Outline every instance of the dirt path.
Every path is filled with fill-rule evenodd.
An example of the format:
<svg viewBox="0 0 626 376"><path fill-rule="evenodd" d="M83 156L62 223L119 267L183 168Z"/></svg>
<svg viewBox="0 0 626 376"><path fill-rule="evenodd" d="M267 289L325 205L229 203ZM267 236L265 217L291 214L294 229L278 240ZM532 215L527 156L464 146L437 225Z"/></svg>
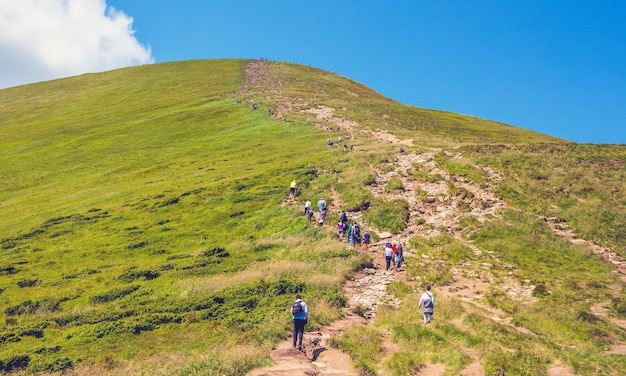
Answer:
<svg viewBox="0 0 626 376"><path fill-rule="evenodd" d="M451 234L455 239L474 251L481 261L479 266L466 262L455 266L451 271L453 282L446 286L439 286L436 293L460 301L467 312L479 311L492 319L528 335L536 335L524 328L513 326L509 315L488 305L482 298L490 287L502 290L511 298L525 304L534 304L531 281L519 281L513 277L505 279L497 285L491 270L493 265L514 271L514 266L503 264L494 253L480 250L462 236L460 222L469 216L483 222L496 217L499 210L508 206L490 190L490 184L478 185L458 176L452 176L435 164L435 152L418 154L401 153L378 173L375 184L368 187L374 196L386 200L397 198L404 199L409 204L410 214L406 229L395 235L389 234L372 227L363 221L361 212L348 212L349 219L361 225L363 231L375 232L383 240L400 240L404 245L404 253L409 262L428 263L439 262L425 255L417 255L408 245L411 238L417 235L427 238L438 236L443 232ZM393 305L401 304L396 298L387 294L386 286L394 280L406 281L403 269L396 273L383 271L384 259L380 244L373 244L370 253L374 259L374 267L360 271L343 286L350 305L344 311L345 317L313 333L305 333L305 353L292 349L290 339L279 344L271 354L276 366L253 371L248 375L357 375L351 368L351 360L346 354L327 345L329 339L356 325L369 325L375 318L378 305L381 301ZM359 124L334 115L334 109L320 105L310 109L295 99L278 105L280 116L286 116L290 111L311 116L311 123L326 130L339 128L353 138ZM576 244L583 244L615 265L622 281L626 284L626 263L616 253L579 238L562 223L550 218L543 218L555 233ZM359 129L359 135L374 138L380 142L411 146L414 140L401 140L381 129ZM485 374L478 355L470 349L463 349L473 362L460 374L465 375L481 376ZM550 376L571 376L575 374L557 359L547 371ZM624 329L625 320L610 319L608 315L608 301L592 307L593 313L610 320ZM442 364L426 364L420 370L419 375L441 375L445 370ZM404 189L385 193L385 185L392 178L401 180ZM418 181L413 178L416 168L441 178ZM490 183L496 183L502 178L490 168L482 168ZM609 354L626 354L626 344L619 343L607 350ZM342 208L340 197L336 192L331 192L332 210L338 211ZM384 345L388 358L397 350L395 345L386 337ZM253 69L246 73L257 83L262 81L263 74ZM350 309L357 306L365 307L364 318L355 314ZM287 206L297 205L296 199L283 202ZM450 158L463 158L452 153L447 153ZM269 90L276 90L275 86L265 83ZM450 184L456 187L456 192L450 192ZM411 283L417 286L419 280ZM623 286L615 286L620 291Z"/></svg>

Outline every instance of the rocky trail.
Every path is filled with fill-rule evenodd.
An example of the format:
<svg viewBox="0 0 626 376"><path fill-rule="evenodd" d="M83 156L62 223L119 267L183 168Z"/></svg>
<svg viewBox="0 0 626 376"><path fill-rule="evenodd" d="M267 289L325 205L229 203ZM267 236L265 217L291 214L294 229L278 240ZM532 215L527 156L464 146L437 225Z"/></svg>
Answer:
<svg viewBox="0 0 626 376"><path fill-rule="evenodd" d="M402 198L410 204L410 214L406 229L395 235L373 228L363 221L361 212L347 212L349 219L360 224L363 230L378 234L382 241L371 245L369 253L374 258L373 267L362 270L344 285L344 292L350 303L343 318L312 333L305 333L305 353L291 348L291 339L284 341L272 352L271 357L276 363L274 367L252 371L249 376L274 375L357 375L350 368L350 359L346 354L328 345L328 340L354 325L368 325L376 316L377 306L382 302L388 305L397 306L401 303L386 292L386 286L394 280L406 281L403 267L394 272L384 270L384 258L381 244L388 240L396 240L404 243L406 262L437 262L414 254L408 245L411 237L418 235L429 237L436 236L443 228L459 239L458 226L460 220L467 216L473 216L482 221L492 217L504 204L489 190L460 179L454 179L435 167L434 154L399 154L385 173L378 173L376 183L368 187L374 196L386 199ZM465 272L462 265L453 270L454 282L445 288L438 289L437 294L454 296L472 305L477 304L492 313L495 319L505 321L506 315L476 300L489 286L491 278L487 268L479 275ZM427 183L414 181L409 172L415 164L420 164L445 177L472 194L455 197L449 196L447 182ZM468 349L468 353L475 361L464 371L463 375L485 375L477 355ZM419 375L440 375L445 369L442 364L424 365ZM385 193L385 185L392 178L401 179L404 189L391 193ZM342 205L339 195L332 191L330 210L339 212ZM519 297L531 296L532 286L516 286ZM395 351L395 345L385 338L384 350L388 357ZM357 305L365 308L364 318L355 314L350 310ZM419 201L417 193L418 189L433 200ZM284 204L296 205L295 199L289 197ZM459 211L462 205L465 209L463 214ZM495 180L499 177L489 172Z"/></svg>
<svg viewBox="0 0 626 376"><path fill-rule="evenodd" d="M460 221L470 216L481 222L497 216L500 209L508 206L491 191L491 184L499 182L500 176L489 168L481 168L489 183L478 185L438 168L435 162L436 153L419 154L399 153L387 165L379 167L375 183L368 187L374 196L384 200L403 199L409 204L410 212L406 228L397 234L393 235L372 227L363 221L361 212L347 212L349 219L361 225L361 235L367 231L378 234L381 242L371 245L369 253L373 258L373 267L359 271L342 287L349 303L343 318L314 332L305 332L304 352L291 348L291 339L284 340L270 354L276 365L250 372L248 376L296 375L358 375L351 367L351 360L348 355L329 345L329 339L339 335L352 326L369 325L375 320L378 305L383 302L388 305L397 306L401 303L386 291L387 285L396 280L406 282L418 290L423 282L418 278L407 278L402 267L399 271L385 271L381 244L389 240L399 240L404 246L404 254L407 263L438 263L427 255L418 255L409 247L409 240L416 236L430 238L446 232L473 251L480 261L480 266L467 262L452 267L453 282L446 286L436 286L435 294L462 302L467 312L479 311L494 320L528 335L536 335L523 328L514 326L506 313L490 306L482 298L490 287L501 290L521 304L532 304L534 286L528 281L520 281L513 277L514 267L503 263L494 253L479 249L461 235ZM314 123L338 126L351 138L355 136L373 138L380 142L399 146L412 144L414 140L402 140L382 130L358 129L358 124L333 115L334 109L322 106L312 109L300 106L294 102L279 104L280 117L292 110L314 116ZM562 223L550 218L543 218L554 232L575 244L582 244L616 265L622 281L626 283L626 262L613 252L579 238ZM485 372L475 351L468 348L464 351L473 361L461 374L467 376L483 376ZM552 376L570 376L576 374L556 359L547 372ZM626 321L608 318L608 301L592 308L593 313L625 328ZM426 364L419 371L419 375L442 375L445 370L443 364ZM491 271L493 264L510 271L511 277L497 283ZM339 212L343 206L337 192L329 192L331 211ZM415 168L441 178L427 181L413 179ZM396 350L396 346L389 338L385 338L383 347L387 359ZM402 189L386 192L385 187L391 178L402 181ZM626 345L620 343L607 350L608 354L626 354ZM253 68L246 74L258 81L264 76ZM362 316L355 314L351 309L358 306L366 308ZM295 206L300 204L293 198L287 198L283 205ZM449 158L459 158L463 156L447 152ZM333 224L327 224L329 231L335 231ZM275 90L275 85L267 84L268 90ZM450 185L457 187L456 192L450 192ZM616 291L621 291L622 286L615 286Z"/></svg>

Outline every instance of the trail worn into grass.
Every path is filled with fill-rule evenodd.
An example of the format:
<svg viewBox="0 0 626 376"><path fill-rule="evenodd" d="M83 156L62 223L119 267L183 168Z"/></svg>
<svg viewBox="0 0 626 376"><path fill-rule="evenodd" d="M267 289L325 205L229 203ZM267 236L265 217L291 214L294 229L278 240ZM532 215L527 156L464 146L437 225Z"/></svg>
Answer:
<svg viewBox="0 0 626 376"><path fill-rule="evenodd" d="M622 284L610 287L615 293L616 298L620 296L619 293L623 290L623 285L626 281L626 261L616 253L611 250L584 239L579 238L573 230L569 229L566 222L556 218L552 218L542 217L554 233L560 236L574 244L580 245L590 250L595 254L600 256L615 266L615 271L618 275ZM597 304L589 308L594 315L601 317L626 330L626 320L609 316L609 306L612 301L605 301ZM611 346L606 348L605 354L610 355L626 355L626 342L619 341Z"/></svg>
<svg viewBox="0 0 626 376"><path fill-rule="evenodd" d="M330 346L330 339L339 335L352 326L369 325L375 320L378 305L382 302L392 306L399 306L400 301L387 293L386 286L397 279L417 289L425 282L420 279L407 279L403 268L397 272L384 270L383 243L390 240L402 242L407 261L413 263L435 263L440 262L426 255L417 255L409 246L409 240L416 236L431 238L446 233L475 253L480 261L480 266L467 262L454 266L451 271L453 279L449 285L436 287L435 294L461 302L466 312L478 312L525 335L536 336L533 332L512 324L512 317L503 311L492 307L483 299L490 288L503 291L511 299L524 304L533 304L535 299L532 294L534 287L529 282L519 281L513 277L496 280L490 270L494 265L514 272L514 267L503 263L495 253L479 249L463 237L461 221L470 216L482 222L498 217L498 211L508 206L490 188L490 184L477 184L439 168L435 162L436 152L443 152L452 160L463 156L443 151L434 151L429 153L399 153L385 166L380 166L374 183L367 188L376 197L384 200L401 199L407 202L410 210L406 228L395 235L375 228L363 221L361 211L348 212L349 219L360 224L363 232L377 233L381 242L371 245L369 253L374 258L373 267L360 271L342 287L349 303L343 318L314 332L305 332L305 351L301 352L291 348L291 339L281 342L271 354L276 366L253 371L248 375L356 375L348 355ZM314 108L302 107L296 100L279 105L281 117L292 111L311 115L313 124L320 123L322 131L338 126L353 136L366 137L399 147L413 145L413 139L401 139L379 129L362 129L355 123L334 115L334 109L319 105ZM459 374L481 376L486 374L477 352L468 348L462 349L472 362ZM379 363L379 367L399 349L386 334L383 339L383 358ZM441 375L446 371L443 364L423 364L419 370L419 375ZM415 165L442 178L429 181L416 180L413 176ZM550 375L576 375L557 359L548 370ZM341 197L334 191L329 193L333 204L329 210L338 212L342 209ZM402 189L388 192L384 189L388 181L395 178L402 182ZM616 264L621 273L624 264L608 251L597 252ZM489 168L482 168L490 183L500 182L500 176ZM576 238L553 227L556 233L567 238ZM283 204L288 206L297 205L296 199L288 199ZM450 192L450 185L460 188L460 194ZM354 314L353 309L360 306L363 317ZM620 351L620 345L612 347L611 351ZM452 323L462 328L463 322ZM331 223L329 231L335 230Z"/></svg>

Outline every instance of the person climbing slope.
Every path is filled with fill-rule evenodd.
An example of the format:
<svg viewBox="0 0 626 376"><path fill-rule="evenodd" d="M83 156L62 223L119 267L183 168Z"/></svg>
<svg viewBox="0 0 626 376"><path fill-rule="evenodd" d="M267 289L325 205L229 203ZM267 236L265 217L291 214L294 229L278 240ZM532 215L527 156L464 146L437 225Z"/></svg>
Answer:
<svg viewBox="0 0 626 376"><path fill-rule="evenodd" d="M431 322L434 309L434 295L430 292L431 288L430 283L426 287L426 291L422 295L419 302L418 307L419 309L423 304L424 320L424 324L427 324Z"/></svg>
<svg viewBox="0 0 626 376"><path fill-rule="evenodd" d="M293 348L297 348L302 351L302 344L305 326L308 320L308 308L305 302L302 301L301 296L297 294L291 308L291 312L293 319L294 328L293 335Z"/></svg>
<svg viewBox="0 0 626 376"><path fill-rule="evenodd" d="M369 246L370 242L370 236L369 232L365 231L367 232L364 234L362 243L363 249L364 251L368 251Z"/></svg>
<svg viewBox="0 0 626 376"><path fill-rule="evenodd" d="M384 253L386 264L386 271L388 271L391 265L391 263L393 255L393 251L391 243L387 242L385 245L384 249Z"/></svg>
<svg viewBox="0 0 626 376"><path fill-rule="evenodd" d="M293 180L290 185L290 195L291 197L295 196L297 187L296 181L294 180Z"/></svg>
<svg viewBox="0 0 626 376"><path fill-rule="evenodd" d="M337 225L337 227L338 235L340 239L342 238L344 234L345 226L343 222L341 221L339 221Z"/></svg>

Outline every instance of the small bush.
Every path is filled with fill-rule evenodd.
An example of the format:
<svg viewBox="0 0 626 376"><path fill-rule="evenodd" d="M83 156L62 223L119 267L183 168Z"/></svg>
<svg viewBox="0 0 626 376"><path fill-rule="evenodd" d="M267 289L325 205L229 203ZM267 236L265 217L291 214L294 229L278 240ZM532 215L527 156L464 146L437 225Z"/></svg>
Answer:
<svg viewBox="0 0 626 376"><path fill-rule="evenodd" d="M148 243L146 242L141 242L133 244L132 244L128 246L127 245L127 249L137 249L142 248L148 245Z"/></svg>
<svg viewBox="0 0 626 376"><path fill-rule="evenodd" d="M32 362L28 368L29 371L37 373L63 372L73 368L74 366L73 362L68 358L60 358L54 360L51 362L40 361L36 362Z"/></svg>
<svg viewBox="0 0 626 376"><path fill-rule="evenodd" d="M28 300L23 302L18 305L6 308L4 313L8 316L20 315L25 314L44 313L48 313L58 311L60 302L55 299L47 299L40 301L34 301Z"/></svg>
<svg viewBox="0 0 626 376"><path fill-rule="evenodd" d="M3 275L9 275L16 274L18 271L14 266L10 265L8 266L0 267L0 276Z"/></svg>
<svg viewBox="0 0 626 376"><path fill-rule="evenodd" d="M39 280L37 279L22 279L17 282L17 285L21 288L33 287L39 284Z"/></svg>
<svg viewBox="0 0 626 376"><path fill-rule="evenodd" d="M118 280L129 283L141 278L148 280L152 280L160 276L160 272L149 270L144 270L142 271L128 271L117 277Z"/></svg>
<svg viewBox="0 0 626 376"><path fill-rule="evenodd" d="M216 247L211 249L207 250L202 253L202 256L207 257L217 257L222 258L229 257L230 255L224 248L220 247Z"/></svg>
<svg viewBox="0 0 626 376"><path fill-rule="evenodd" d="M358 316L365 317L365 316L367 312L367 308L360 304L352 308L352 312L358 315Z"/></svg>
<svg viewBox="0 0 626 376"><path fill-rule="evenodd" d="M404 186L401 180L397 178L391 178L387 183L384 189L385 193L390 193L396 191L402 191L404 190Z"/></svg>
<svg viewBox="0 0 626 376"><path fill-rule="evenodd" d="M626 300L620 299L613 299L611 302L610 309L612 314L619 318L626 318Z"/></svg>
<svg viewBox="0 0 626 376"><path fill-rule="evenodd" d="M547 289L546 284L542 282L537 282L533 291L533 296L536 297L544 297L549 295L549 291Z"/></svg>
<svg viewBox="0 0 626 376"><path fill-rule="evenodd" d="M28 355L17 355L4 360L0 360L0 370L8 373L16 371L25 369L29 364L31 359Z"/></svg>
<svg viewBox="0 0 626 376"><path fill-rule="evenodd" d="M120 288L116 288L112 289L105 293L92 296L89 300L92 303L103 303L113 301L119 299L132 293L141 287L138 285L131 285L131 286Z"/></svg>

